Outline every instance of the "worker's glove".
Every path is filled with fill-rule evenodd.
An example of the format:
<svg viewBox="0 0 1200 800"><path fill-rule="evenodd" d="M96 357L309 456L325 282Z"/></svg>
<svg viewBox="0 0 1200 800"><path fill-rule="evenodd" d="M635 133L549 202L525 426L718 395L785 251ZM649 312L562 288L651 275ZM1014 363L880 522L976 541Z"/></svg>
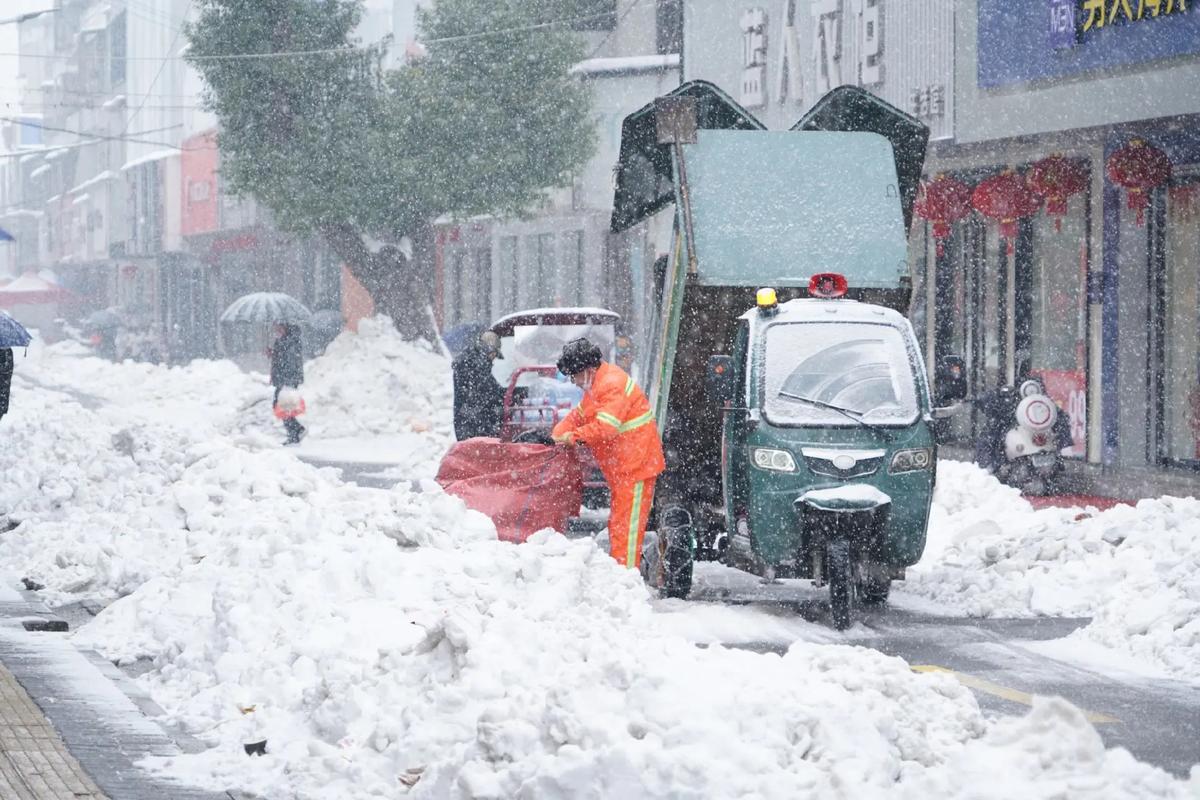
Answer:
<svg viewBox="0 0 1200 800"><path fill-rule="evenodd" d="M557 435L552 437L555 443L567 446L573 446L576 444L574 434L569 432L561 435Z"/></svg>

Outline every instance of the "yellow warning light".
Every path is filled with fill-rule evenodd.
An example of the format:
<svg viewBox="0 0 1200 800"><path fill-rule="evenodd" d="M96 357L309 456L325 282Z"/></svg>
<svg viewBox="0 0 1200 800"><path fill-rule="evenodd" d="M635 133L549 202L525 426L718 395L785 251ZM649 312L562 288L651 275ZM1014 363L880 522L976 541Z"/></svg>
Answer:
<svg viewBox="0 0 1200 800"><path fill-rule="evenodd" d="M765 287L758 289L756 296L757 306L761 309L765 310L774 309L777 305L777 294L775 288Z"/></svg>

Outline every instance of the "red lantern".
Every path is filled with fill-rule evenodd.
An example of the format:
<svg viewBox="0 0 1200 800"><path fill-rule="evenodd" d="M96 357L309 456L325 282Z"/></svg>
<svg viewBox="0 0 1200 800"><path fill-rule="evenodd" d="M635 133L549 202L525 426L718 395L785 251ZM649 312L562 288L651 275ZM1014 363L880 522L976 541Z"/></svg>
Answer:
<svg viewBox="0 0 1200 800"><path fill-rule="evenodd" d="M976 187L972 195L972 204L982 215L1000 222L1000 236L1007 241L1007 254L1013 253L1013 241L1017 233L1017 221L1036 212L1041 204L1041 198L1027 187L1025 180L1011 169L1006 169L1001 173L985 180Z"/></svg>
<svg viewBox="0 0 1200 800"><path fill-rule="evenodd" d="M1148 201L1148 192L1168 181L1171 174L1170 160L1165 153L1139 139L1131 139L1127 144L1110 155L1105 166L1109 179L1127 190L1127 208L1136 210L1136 221L1139 226L1144 224L1144 211Z"/></svg>
<svg viewBox="0 0 1200 800"><path fill-rule="evenodd" d="M944 253L944 241L951 234L951 225L970 213L971 188L958 180L939 174L930 182L922 182L913 208L917 215L931 222L933 235L935 239L937 255L941 257Z"/></svg>
<svg viewBox="0 0 1200 800"><path fill-rule="evenodd" d="M1056 231L1061 232L1062 216L1068 212L1068 198L1086 189L1088 178L1088 171L1082 163L1070 160L1059 154L1054 154L1033 164L1027 177L1028 186L1045 200L1047 214L1054 217Z"/></svg>

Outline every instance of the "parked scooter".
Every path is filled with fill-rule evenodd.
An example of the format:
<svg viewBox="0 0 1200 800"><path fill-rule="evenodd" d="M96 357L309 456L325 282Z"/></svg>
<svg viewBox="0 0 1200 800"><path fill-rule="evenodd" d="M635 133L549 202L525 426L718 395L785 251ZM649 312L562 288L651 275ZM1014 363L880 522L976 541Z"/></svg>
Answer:
<svg viewBox="0 0 1200 800"><path fill-rule="evenodd" d="M1063 471L1062 449L1071 445L1070 426L1066 416L1046 394L1041 382L1034 377L1021 382L1020 387L1006 386L979 399L978 406L986 418L977 443L976 460L980 465L992 471L1002 482L1020 489L1024 494L1043 495L1054 493Z"/></svg>

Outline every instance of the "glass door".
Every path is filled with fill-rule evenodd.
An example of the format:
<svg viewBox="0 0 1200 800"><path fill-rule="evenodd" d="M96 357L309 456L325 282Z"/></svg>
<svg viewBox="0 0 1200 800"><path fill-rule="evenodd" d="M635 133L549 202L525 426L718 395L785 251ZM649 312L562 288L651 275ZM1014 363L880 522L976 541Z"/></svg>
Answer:
<svg viewBox="0 0 1200 800"><path fill-rule="evenodd" d="M1161 368L1162 413L1158 441L1160 462L1200 468L1200 175L1174 181L1166 193L1165 223L1163 227L1163 273L1161 297Z"/></svg>

